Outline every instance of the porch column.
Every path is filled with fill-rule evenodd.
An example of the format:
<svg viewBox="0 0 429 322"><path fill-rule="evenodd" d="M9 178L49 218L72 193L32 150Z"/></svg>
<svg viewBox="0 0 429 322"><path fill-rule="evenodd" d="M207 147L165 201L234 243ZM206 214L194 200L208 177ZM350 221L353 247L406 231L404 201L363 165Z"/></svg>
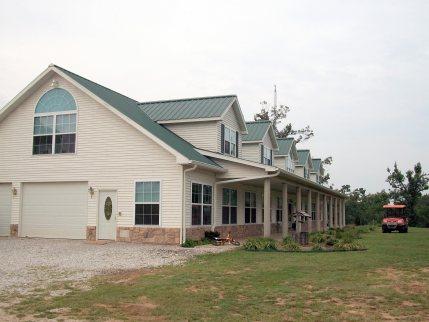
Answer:
<svg viewBox="0 0 429 322"><path fill-rule="evenodd" d="M264 181L264 214L263 212L264 220L264 237L270 237L271 235L271 193L270 195L271 189L271 182L270 178L266 178Z"/></svg>
<svg viewBox="0 0 429 322"><path fill-rule="evenodd" d="M343 206L342 210L343 210L342 216L343 220L343 226L346 226L346 218L345 213L346 215L345 210L346 203L345 205L345 203L346 201L347 200L343 199Z"/></svg>
<svg viewBox="0 0 429 322"><path fill-rule="evenodd" d="M311 216L312 216L312 192L309 188L308 193L307 205L308 213ZM308 232L311 232L312 230L312 217L310 217L308 220L308 225L307 223L308 228Z"/></svg>
<svg viewBox="0 0 429 322"><path fill-rule="evenodd" d="M302 197L301 192L302 194L302 190L300 186L298 186L296 192L296 210L297 212L301 211L302 208L301 207ZM296 236L298 242L300 239L301 228L301 224L298 219L296 223ZM297 216L296 219L297 219L299 218Z"/></svg>
<svg viewBox="0 0 429 322"><path fill-rule="evenodd" d="M316 201L316 231L320 231L321 229L321 223L320 202L320 194L321 193L317 192Z"/></svg>
<svg viewBox="0 0 429 322"><path fill-rule="evenodd" d="M333 220L334 218L333 225L334 223L334 228L338 228L338 199L336 198L334 198L334 216Z"/></svg>
<svg viewBox="0 0 429 322"><path fill-rule="evenodd" d="M323 228L324 232L327 228L328 222L328 213L327 200L327 196L328 195L324 194L323 203L324 204L323 208L324 208L323 213L324 219Z"/></svg>
<svg viewBox="0 0 429 322"><path fill-rule="evenodd" d="M333 228L334 227L333 222L333 217L334 215L333 208L334 210L333 205L333 198L334 197L330 196L330 205L329 209L330 207L329 214L329 228Z"/></svg>
<svg viewBox="0 0 429 322"><path fill-rule="evenodd" d="M289 236L288 235L288 219L289 215L288 210L288 187L286 183L283 183L282 188L282 201L283 199L282 210L283 215L282 222L282 231L283 237Z"/></svg>

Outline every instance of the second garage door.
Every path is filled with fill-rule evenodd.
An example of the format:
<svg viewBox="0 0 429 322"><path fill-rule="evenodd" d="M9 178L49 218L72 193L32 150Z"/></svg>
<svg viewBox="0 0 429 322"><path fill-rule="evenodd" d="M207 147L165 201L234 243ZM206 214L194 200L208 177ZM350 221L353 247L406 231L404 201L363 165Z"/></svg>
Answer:
<svg viewBox="0 0 429 322"><path fill-rule="evenodd" d="M23 187L23 202L21 226L21 237L27 237L63 238L76 239L86 239L87 213L87 188L88 186L86 182L57 182L55 183L25 183Z"/></svg>

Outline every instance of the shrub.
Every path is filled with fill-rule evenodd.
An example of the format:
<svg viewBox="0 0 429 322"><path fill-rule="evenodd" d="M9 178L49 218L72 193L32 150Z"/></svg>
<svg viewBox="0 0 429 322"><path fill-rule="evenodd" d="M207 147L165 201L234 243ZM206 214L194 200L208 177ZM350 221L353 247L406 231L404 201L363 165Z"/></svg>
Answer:
<svg viewBox="0 0 429 322"><path fill-rule="evenodd" d="M312 251L323 251L323 249L322 244L318 243L317 243L312 247Z"/></svg>
<svg viewBox="0 0 429 322"><path fill-rule="evenodd" d="M182 242L181 246L187 248L192 248L199 245L202 242L195 240L187 239L183 244Z"/></svg>
<svg viewBox="0 0 429 322"><path fill-rule="evenodd" d="M331 235L329 235L328 237L327 235L326 244L328 246L332 246L338 242L338 239Z"/></svg>
<svg viewBox="0 0 429 322"><path fill-rule="evenodd" d="M212 239L220 236L220 233L217 231L205 231L205 238L208 239Z"/></svg>
<svg viewBox="0 0 429 322"><path fill-rule="evenodd" d="M283 239L283 246L285 250L290 251L300 251L300 246L292 237L288 236Z"/></svg>
<svg viewBox="0 0 429 322"><path fill-rule="evenodd" d="M327 235L322 232L318 232L316 233L312 233L309 238L310 242L315 243L325 243L328 237Z"/></svg>
<svg viewBox="0 0 429 322"><path fill-rule="evenodd" d="M334 250L347 251L361 250L365 249L365 246L361 243L358 241L347 242L343 241L338 241L334 246Z"/></svg>
<svg viewBox="0 0 429 322"><path fill-rule="evenodd" d="M251 238L247 239L243 246L245 250L252 251L270 251L277 250L277 246L275 240L274 240L270 238L257 237L255 238Z"/></svg>

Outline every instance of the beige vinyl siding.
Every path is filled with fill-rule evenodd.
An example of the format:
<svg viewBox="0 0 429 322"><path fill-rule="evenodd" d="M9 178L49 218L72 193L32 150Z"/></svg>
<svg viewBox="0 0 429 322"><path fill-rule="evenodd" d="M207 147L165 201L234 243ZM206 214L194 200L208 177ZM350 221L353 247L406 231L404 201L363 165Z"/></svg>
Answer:
<svg viewBox="0 0 429 322"><path fill-rule="evenodd" d="M274 166L275 166L282 169L286 170L286 157L282 156L277 156L279 157L274 157Z"/></svg>
<svg viewBox="0 0 429 322"><path fill-rule="evenodd" d="M218 122L217 140L218 144L217 148L217 152L221 152L221 126L222 122L228 128L239 132L239 137L238 148L239 150L238 157L242 158L242 140L240 132L240 128L239 124L237 120L237 116L232 106L227 110L227 111L224 116L222 120L223 121Z"/></svg>
<svg viewBox="0 0 429 322"><path fill-rule="evenodd" d="M264 146L269 148L272 149L273 149L273 144L270 134L269 136L269 132L268 130L264 137L262 142ZM273 153L274 155L274 152Z"/></svg>
<svg viewBox="0 0 429 322"><path fill-rule="evenodd" d="M18 224L20 219L21 182L89 181L87 186L95 188L95 194L91 197L88 192L88 225L96 225L98 208L98 190L103 189L118 190L118 211L122 213L118 218L118 226L134 226L134 181L139 180L161 180L161 227L181 227L181 190L182 168L176 162L175 157L143 134L77 88L58 76L54 78L59 82L59 86L69 91L75 98L78 108L76 155L32 155L33 125L34 109L38 100L44 92L50 89L51 80L40 88L4 120L0 124L0 182L12 182L19 194L12 199L12 224Z"/></svg>
<svg viewBox="0 0 429 322"><path fill-rule="evenodd" d="M258 143L244 143L242 146L242 158L251 161L259 163L261 163L261 145Z"/></svg>
<svg viewBox="0 0 429 322"><path fill-rule="evenodd" d="M304 167L302 166L296 166L295 169L294 173L297 175L302 176L300 177L304 177Z"/></svg>
<svg viewBox="0 0 429 322"><path fill-rule="evenodd" d="M8 236L10 232L11 211L12 195L12 187L10 183L0 183L0 236Z"/></svg>
<svg viewBox="0 0 429 322"><path fill-rule="evenodd" d="M266 175L266 174L265 170L261 168L257 168L225 160L217 159L215 159L216 163L217 163L224 168L226 168L229 170L225 173L222 173L217 175L218 178L239 178L248 177L261 176Z"/></svg>
<svg viewBox="0 0 429 322"><path fill-rule="evenodd" d="M218 121L209 121L207 122L189 122L183 123L165 124L164 126L196 147L199 148L215 152L218 152L219 141L217 137L218 127Z"/></svg>

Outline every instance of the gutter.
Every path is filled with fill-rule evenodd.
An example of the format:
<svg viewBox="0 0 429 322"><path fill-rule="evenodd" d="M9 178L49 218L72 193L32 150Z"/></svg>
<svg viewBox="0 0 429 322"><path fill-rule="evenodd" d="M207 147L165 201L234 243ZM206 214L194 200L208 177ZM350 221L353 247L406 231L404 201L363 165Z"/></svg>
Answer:
<svg viewBox="0 0 429 322"><path fill-rule="evenodd" d="M196 170L197 166L198 165L194 165L193 167L186 169L185 170L183 165L182 167L183 171L182 182L182 221L181 226L180 237L181 243L185 242L186 238L186 212L185 193L185 186L186 174L189 172Z"/></svg>

